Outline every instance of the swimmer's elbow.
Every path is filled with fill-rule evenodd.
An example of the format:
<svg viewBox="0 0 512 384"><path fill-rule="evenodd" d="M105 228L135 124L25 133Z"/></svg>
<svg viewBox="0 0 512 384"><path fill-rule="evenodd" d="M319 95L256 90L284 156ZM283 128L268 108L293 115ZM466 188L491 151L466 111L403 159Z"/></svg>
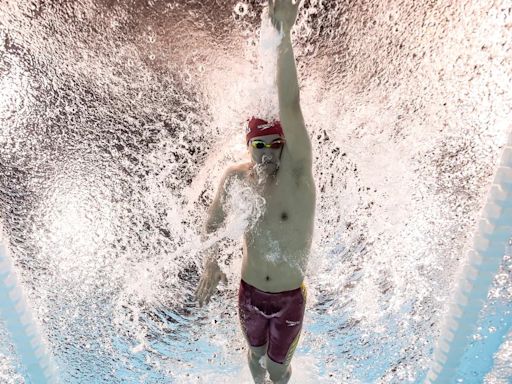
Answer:
<svg viewBox="0 0 512 384"><path fill-rule="evenodd" d="M209 216L204 225L204 229L203 232L207 235L211 234L211 233L215 232L222 226L223 218L218 215L214 214L213 214Z"/></svg>
<svg viewBox="0 0 512 384"><path fill-rule="evenodd" d="M215 222L211 222L207 221L207 222L204 226L203 234L204 232L207 236L208 235L214 232L218 229L218 227Z"/></svg>

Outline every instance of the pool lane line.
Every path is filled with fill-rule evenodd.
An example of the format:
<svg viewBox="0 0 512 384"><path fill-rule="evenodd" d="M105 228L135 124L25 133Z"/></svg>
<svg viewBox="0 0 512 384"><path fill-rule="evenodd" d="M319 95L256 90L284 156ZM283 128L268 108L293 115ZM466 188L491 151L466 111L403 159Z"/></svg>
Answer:
<svg viewBox="0 0 512 384"><path fill-rule="evenodd" d="M28 376L27 383L40 384L56 384L60 383L57 373L56 367L41 337L38 326L27 303L23 293L22 287L18 279L9 255L7 246L3 244L0 236L0 316L5 322L8 331L18 354Z"/></svg>
<svg viewBox="0 0 512 384"><path fill-rule="evenodd" d="M468 253L465 263L459 274L449 308L444 317L440 334L434 350L433 361L425 379L425 384L445 384L454 382L457 378L457 370L460 365L463 355L470 342L470 336L475 332L479 314L487 301L487 295L504 256L507 242L512 234L512 134L505 147L485 204L482 210L473 239L472 249ZM497 351L486 351L491 355Z"/></svg>

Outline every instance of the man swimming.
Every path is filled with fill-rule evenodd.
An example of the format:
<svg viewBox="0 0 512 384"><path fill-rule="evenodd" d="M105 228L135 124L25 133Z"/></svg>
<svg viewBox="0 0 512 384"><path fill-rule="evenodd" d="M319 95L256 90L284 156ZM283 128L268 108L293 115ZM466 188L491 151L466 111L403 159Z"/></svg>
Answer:
<svg viewBox="0 0 512 384"><path fill-rule="evenodd" d="M243 242L243 254L239 300L239 316L243 332L249 345L248 362L255 383L263 383L267 370L273 383L287 383L291 375L291 359L297 345L302 325L306 300L306 292L303 282L312 239L315 205L315 186L312 174L312 153L311 144L304 122L300 105L298 80L290 33L297 17L299 1L295 4L290 0L269 0L269 15L274 25L284 35L278 48L277 81L280 121L267 121L253 117L247 124L246 141L251 158L251 162L230 167L225 172L209 211L205 227L205 235L214 232L223 225L226 213L222 203L226 197L226 187L233 179L249 184L265 201L265 209L254 226L245 232ZM226 283L226 277L219 267L215 256L218 250L213 247L198 285L196 296L201 306L208 303L220 280ZM259 362L264 355L266 360L265 369Z"/></svg>

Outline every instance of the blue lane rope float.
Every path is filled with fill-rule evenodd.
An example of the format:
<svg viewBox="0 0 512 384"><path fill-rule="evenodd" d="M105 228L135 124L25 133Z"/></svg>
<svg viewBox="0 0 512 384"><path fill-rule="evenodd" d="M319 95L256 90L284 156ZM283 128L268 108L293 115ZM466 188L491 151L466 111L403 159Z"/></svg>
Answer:
<svg viewBox="0 0 512 384"><path fill-rule="evenodd" d="M37 325L24 297L22 289L15 272L6 246L1 241L0 236L0 316L5 322L7 329L10 334L15 347L28 376L27 381L34 384L55 384L60 382L58 378L56 369L41 337Z"/></svg>
<svg viewBox="0 0 512 384"><path fill-rule="evenodd" d="M458 368L460 364L464 353L470 342L469 338L475 332L479 314L485 303L494 277L498 270L504 256L507 242L512 234L512 134L504 149L501 160L481 214L473 239L472 249L468 253L466 262L459 276L449 309L445 315L440 335L435 347L432 364L426 377L425 384L447 384L455 381ZM497 351L486 351L491 354Z"/></svg>

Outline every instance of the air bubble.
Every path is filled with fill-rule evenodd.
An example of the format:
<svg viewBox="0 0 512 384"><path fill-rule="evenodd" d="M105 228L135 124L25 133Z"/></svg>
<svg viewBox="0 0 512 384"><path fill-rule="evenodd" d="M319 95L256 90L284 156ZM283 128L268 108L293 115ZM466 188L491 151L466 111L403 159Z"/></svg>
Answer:
<svg viewBox="0 0 512 384"><path fill-rule="evenodd" d="M249 7L248 8L248 4L242 2L238 2L240 3L237 3L234 9L234 11L237 15L242 17L246 15L247 15Z"/></svg>

